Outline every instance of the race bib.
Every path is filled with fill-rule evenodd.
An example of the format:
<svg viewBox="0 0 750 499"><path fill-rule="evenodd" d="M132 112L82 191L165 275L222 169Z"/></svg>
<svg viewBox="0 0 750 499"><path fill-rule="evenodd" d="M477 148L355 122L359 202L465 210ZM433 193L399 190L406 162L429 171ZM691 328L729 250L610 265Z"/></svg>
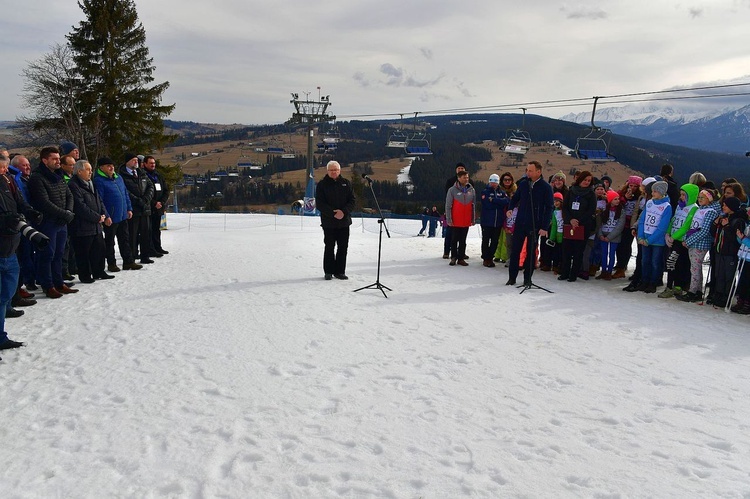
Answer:
<svg viewBox="0 0 750 499"><path fill-rule="evenodd" d="M663 217L666 207L671 206L667 203L664 203L657 205L652 202L654 201L649 201L646 205L646 210L644 213L644 233L650 235L656 231Z"/></svg>

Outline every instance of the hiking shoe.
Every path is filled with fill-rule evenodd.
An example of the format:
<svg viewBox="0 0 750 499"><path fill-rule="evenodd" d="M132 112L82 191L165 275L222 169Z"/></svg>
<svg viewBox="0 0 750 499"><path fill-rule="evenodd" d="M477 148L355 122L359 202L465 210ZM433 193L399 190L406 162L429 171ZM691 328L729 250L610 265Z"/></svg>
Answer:
<svg viewBox="0 0 750 499"><path fill-rule="evenodd" d="M451 266L455 266L457 261L455 258L451 258L449 264Z"/></svg>
<svg viewBox="0 0 750 499"><path fill-rule="evenodd" d="M658 294L659 299L660 298L671 298L675 296L675 291L671 288L665 288L662 292Z"/></svg>
<svg viewBox="0 0 750 499"><path fill-rule="evenodd" d="M458 261L458 265L463 266L468 266L469 264L463 259L459 259Z"/></svg>
<svg viewBox="0 0 750 499"><path fill-rule="evenodd" d="M655 293L657 288L657 286L653 284L649 285L643 290L643 291L648 294Z"/></svg>
<svg viewBox="0 0 750 499"><path fill-rule="evenodd" d="M119 267L115 264L110 264L109 266L108 264L107 270L111 272L117 272L121 271L120 267Z"/></svg>
<svg viewBox="0 0 750 499"><path fill-rule="evenodd" d="M444 259L449 259L450 257L450 255L449 254L445 254L441 257Z"/></svg>
<svg viewBox="0 0 750 499"><path fill-rule="evenodd" d="M638 283L634 281L633 281L624 288L623 287L623 291L630 292L634 292L638 291Z"/></svg>
<svg viewBox="0 0 750 499"><path fill-rule="evenodd" d="M133 262L134 263L124 264L122 268L125 270L139 270L143 268L143 266L137 263Z"/></svg>

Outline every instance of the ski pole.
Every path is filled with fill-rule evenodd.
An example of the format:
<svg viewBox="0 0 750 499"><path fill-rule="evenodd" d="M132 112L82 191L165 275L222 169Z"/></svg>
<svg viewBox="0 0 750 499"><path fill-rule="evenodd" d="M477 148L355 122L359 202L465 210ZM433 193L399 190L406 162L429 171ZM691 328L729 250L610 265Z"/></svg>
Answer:
<svg viewBox="0 0 750 499"><path fill-rule="evenodd" d="M729 313L730 311L732 302L736 293L739 281L740 276L744 267L745 261L744 259L740 259L740 261L738 265L730 287L727 302L725 306L725 312Z"/></svg>

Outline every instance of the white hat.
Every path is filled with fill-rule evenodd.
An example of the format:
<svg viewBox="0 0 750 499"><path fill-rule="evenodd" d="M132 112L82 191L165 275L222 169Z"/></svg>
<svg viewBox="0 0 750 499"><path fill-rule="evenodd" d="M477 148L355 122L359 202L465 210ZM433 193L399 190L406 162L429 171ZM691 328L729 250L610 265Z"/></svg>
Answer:
<svg viewBox="0 0 750 499"><path fill-rule="evenodd" d="M500 181L499 176L496 174L492 174L491 176L490 174L489 181L491 183L499 183Z"/></svg>

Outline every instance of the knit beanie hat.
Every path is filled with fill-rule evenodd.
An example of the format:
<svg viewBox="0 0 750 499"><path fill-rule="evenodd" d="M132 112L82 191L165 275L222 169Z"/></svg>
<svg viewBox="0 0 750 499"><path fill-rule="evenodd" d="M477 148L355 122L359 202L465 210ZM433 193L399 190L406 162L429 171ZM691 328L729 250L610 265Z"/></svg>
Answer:
<svg viewBox="0 0 750 499"><path fill-rule="evenodd" d="M134 158L137 158L137 155L131 152L126 152L124 158L125 156L125 158L124 162L127 163Z"/></svg>
<svg viewBox="0 0 750 499"><path fill-rule="evenodd" d="M667 182L663 181L656 181L658 182L654 182L651 186L652 193L657 192L664 196L666 195L668 189L668 185Z"/></svg>
<svg viewBox="0 0 750 499"><path fill-rule="evenodd" d="M618 192L610 190L611 191L608 191L606 196L607 198L607 204L611 204L613 200L620 197L620 195Z"/></svg>
<svg viewBox="0 0 750 499"><path fill-rule="evenodd" d="M641 185L642 181L641 177L637 176L633 175L635 176L630 176L628 179L628 184L635 185Z"/></svg>
<svg viewBox="0 0 750 499"><path fill-rule="evenodd" d="M561 178L564 182L566 179L566 175L561 171L559 171L553 175L552 179L553 181L557 178Z"/></svg>
<svg viewBox="0 0 750 499"><path fill-rule="evenodd" d="M499 183L500 179L498 175L496 174L492 174L491 176L490 174L489 181L491 183Z"/></svg>
<svg viewBox="0 0 750 499"><path fill-rule="evenodd" d="M555 192L553 195L553 199L558 199L561 201L565 198L561 192Z"/></svg>
<svg viewBox="0 0 750 499"><path fill-rule="evenodd" d="M736 212L740 210L741 202L738 198L734 197L724 198L723 202L732 212Z"/></svg>
<svg viewBox="0 0 750 499"><path fill-rule="evenodd" d="M114 165L114 164L113 160L108 157L102 157L98 159L97 163L97 167L101 167L102 166L111 164Z"/></svg>
<svg viewBox="0 0 750 499"><path fill-rule="evenodd" d="M68 141L65 141L60 144L60 155L63 156L70 154L72 151L78 149L78 146L72 142Z"/></svg>
<svg viewBox="0 0 750 499"><path fill-rule="evenodd" d="M699 195L703 195L704 196L708 199L709 203L712 202L713 202L714 198L712 191L708 189L704 189L700 191Z"/></svg>

